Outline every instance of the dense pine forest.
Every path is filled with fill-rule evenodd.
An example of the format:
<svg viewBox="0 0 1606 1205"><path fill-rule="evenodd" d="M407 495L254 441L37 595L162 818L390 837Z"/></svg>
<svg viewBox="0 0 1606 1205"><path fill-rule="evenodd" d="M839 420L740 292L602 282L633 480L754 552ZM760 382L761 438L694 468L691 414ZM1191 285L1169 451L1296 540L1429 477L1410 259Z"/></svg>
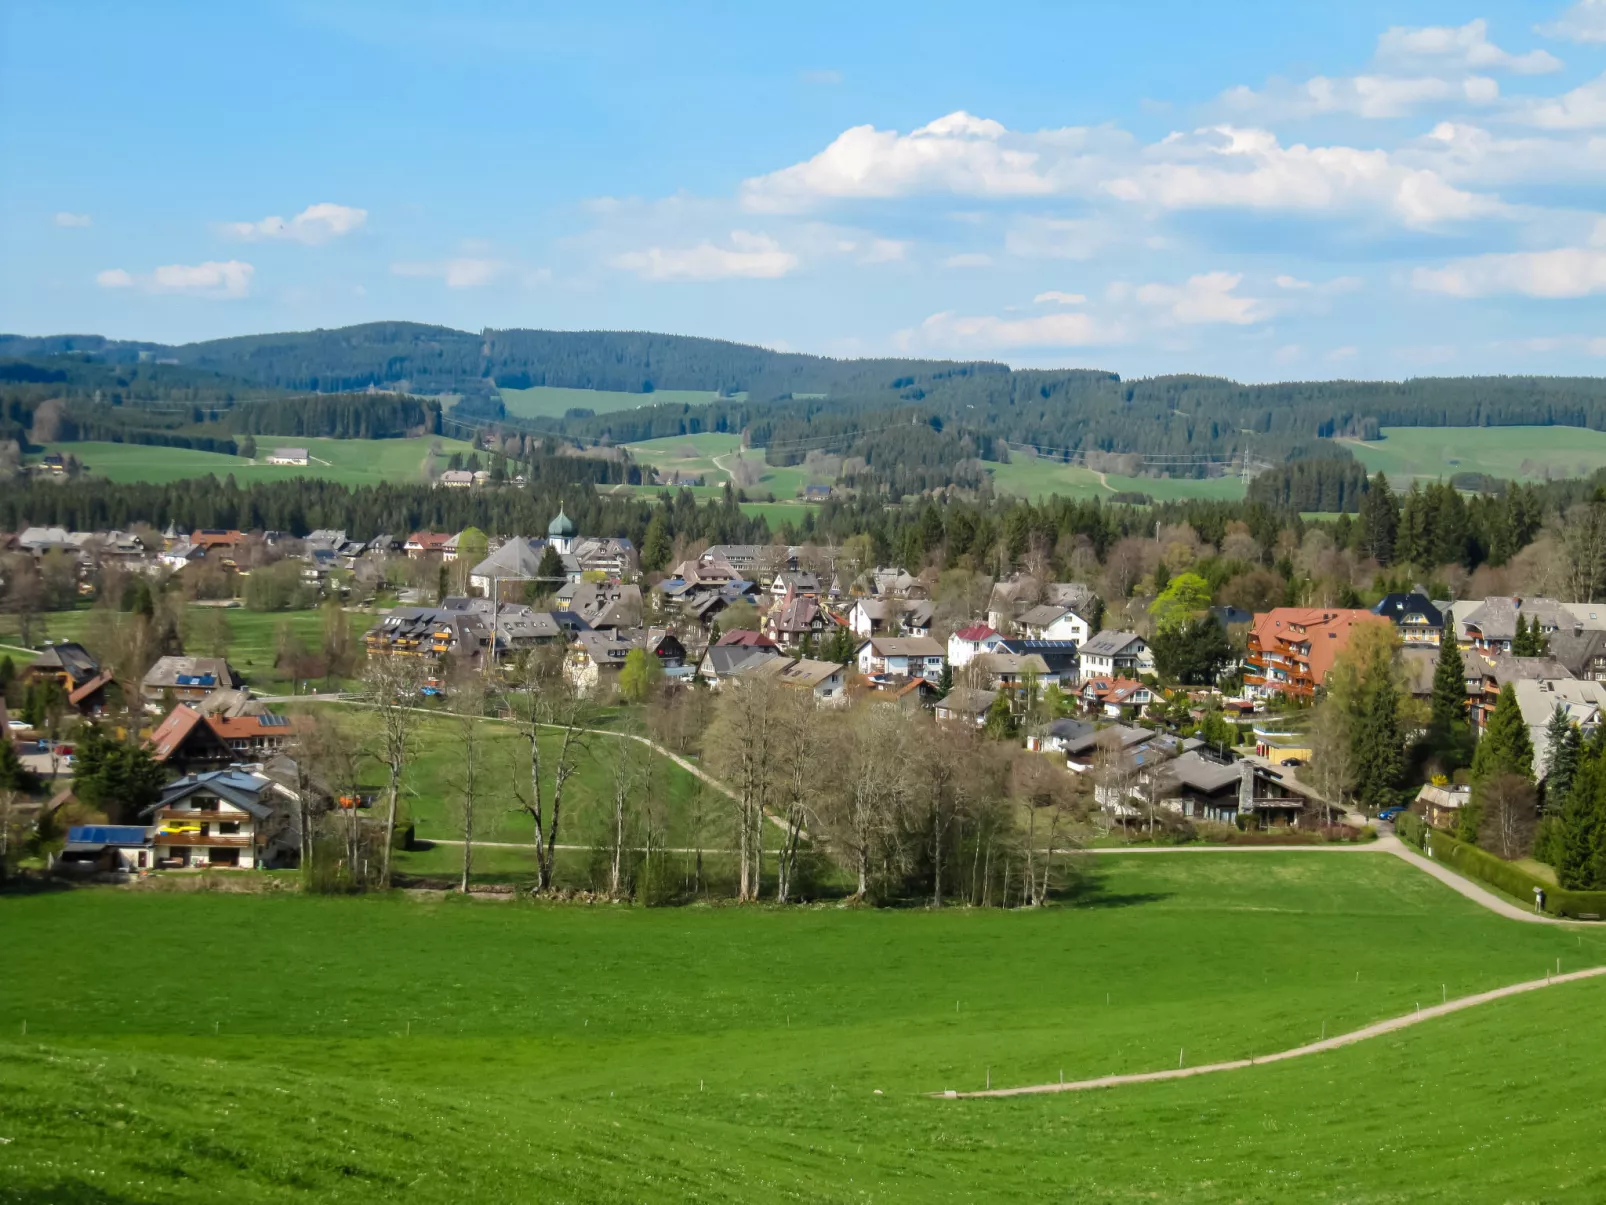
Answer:
<svg viewBox="0 0 1606 1205"><path fill-rule="evenodd" d="M1013 371L999 363L892 359L839 360L699 338L631 332L463 331L389 321L331 330L247 336L178 346L112 341L99 336L1 337L0 436L25 440L42 405L56 439L106 439L226 449L235 434L381 437L442 430L437 394L458 398L446 421L454 435L481 429L562 436L583 445L627 442L708 431L745 432L773 465L798 464L817 452L845 458L844 475L870 479L894 498L953 485L974 489L983 481L981 462L1009 460L1011 446L1067 462L1103 467L1110 456L1133 458L1121 471L1199 477L1279 465L1277 477L1257 485L1257 501L1309 510L1352 509L1361 475L1340 439L1376 437L1381 426L1569 425L1606 430L1606 381L1592 378L1425 378L1396 382L1294 382L1259 386L1188 375L1132 380L1090 369ZM648 396L660 390L707 390L711 400L545 419L508 416L497 389L536 385L615 390Z"/></svg>

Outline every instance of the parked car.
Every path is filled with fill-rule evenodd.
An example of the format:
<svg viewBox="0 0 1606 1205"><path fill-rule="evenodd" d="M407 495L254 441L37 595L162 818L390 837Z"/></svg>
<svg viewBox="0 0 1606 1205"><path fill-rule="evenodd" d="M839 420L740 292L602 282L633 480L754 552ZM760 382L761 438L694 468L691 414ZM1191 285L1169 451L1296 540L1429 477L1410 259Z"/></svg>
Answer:
<svg viewBox="0 0 1606 1205"><path fill-rule="evenodd" d="M1390 807L1379 812L1377 817L1379 820L1392 822L1398 815L1409 810L1403 807Z"/></svg>

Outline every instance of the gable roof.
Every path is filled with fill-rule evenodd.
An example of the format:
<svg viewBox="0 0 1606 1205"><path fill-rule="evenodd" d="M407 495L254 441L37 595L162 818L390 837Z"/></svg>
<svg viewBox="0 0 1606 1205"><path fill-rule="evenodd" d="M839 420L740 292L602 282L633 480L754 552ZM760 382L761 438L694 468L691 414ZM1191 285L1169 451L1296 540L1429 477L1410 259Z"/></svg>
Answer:
<svg viewBox="0 0 1606 1205"><path fill-rule="evenodd" d="M260 819L265 819L272 814L273 808L263 800L274 784L268 778L235 769L227 769L187 775L164 787L161 798L155 803L147 807L142 814L148 815L202 790L209 790L220 798Z"/></svg>
<svg viewBox="0 0 1606 1205"><path fill-rule="evenodd" d="M977 716L985 713L993 704L998 697L998 692L978 689L960 687L953 690L935 705L938 710L969 716Z"/></svg>
<svg viewBox="0 0 1606 1205"><path fill-rule="evenodd" d="M944 655L944 648L932 637L878 637L871 637L867 643L875 655L885 657L913 656L920 657L940 657Z"/></svg>
<svg viewBox="0 0 1606 1205"><path fill-rule="evenodd" d="M980 643L999 634L995 630L986 624L980 623L961 628L954 632L954 637L962 641L970 643Z"/></svg>
<svg viewBox="0 0 1606 1205"><path fill-rule="evenodd" d="M1416 614L1421 616L1428 626L1443 628L1444 624L1444 615L1426 595L1419 592L1386 594L1372 609L1373 613L1386 617L1399 624L1409 615Z"/></svg>
<svg viewBox="0 0 1606 1205"><path fill-rule="evenodd" d="M101 673L83 683L69 693L68 698L69 704L75 706L89 699L97 692L102 690L114 681L114 675L109 671L102 671Z"/></svg>
<svg viewBox="0 0 1606 1205"><path fill-rule="evenodd" d="M1111 630L1097 633L1082 644L1080 651L1082 655L1112 656L1130 652L1135 654L1141 650L1133 648L1134 645L1147 645L1136 632Z"/></svg>

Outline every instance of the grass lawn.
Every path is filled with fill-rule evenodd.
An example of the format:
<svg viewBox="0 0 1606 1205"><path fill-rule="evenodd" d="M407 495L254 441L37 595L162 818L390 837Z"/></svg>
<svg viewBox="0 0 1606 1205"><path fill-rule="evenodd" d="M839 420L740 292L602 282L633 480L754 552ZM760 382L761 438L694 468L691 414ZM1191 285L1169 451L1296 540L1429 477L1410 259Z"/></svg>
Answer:
<svg viewBox="0 0 1606 1205"><path fill-rule="evenodd" d="M1244 496L1243 484L1238 477L1203 478L1138 478L1106 475L1107 487L1096 472L1086 468L1064 464L1047 458L1033 458L1015 451L1009 464L988 465L996 491L1036 500L1053 495L1081 498L1101 497L1107 500L1115 493L1133 491L1145 493L1159 501L1198 498L1212 500L1238 500Z"/></svg>
<svg viewBox="0 0 1606 1205"><path fill-rule="evenodd" d="M1506 922L1388 855L1224 853L1100 858L1090 904L1038 912L536 906L518 903L87 890L0 899L10 941L0 998L0 1202L645 1200L1350 1202L1599 1201L1606 1195L1598 1103L1606 1086L1606 982L1591 980L1501 1002L1335 1053L1201 1079L1065 1096L983 1101L927 1099L939 1089L1027 1083L1176 1066L1278 1049L1453 996L1606 960L1606 935Z"/></svg>
<svg viewBox="0 0 1606 1205"><path fill-rule="evenodd" d="M1606 432L1563 426L1504 426L1496 427L1383 427L1384 439L1375 442L1343 441L1370 472L1382 471L1405 488L1414 477L1435 480L1463 472L1483 472L1499 478L1531 481L1586 476L1606 464Z"/></svg>
<svg viewBox="0 0 1606 1205"><path fill-rule="evenodd" d="M278 649L278 633L283 625L308 648L316 650L322 646L323 618L321 610L268 613L231 608L220 610L230 628L227 659L255 691L262 694L287 693L292 685L275 666ZM47 612L35 618L34 645L42 646L45 640L87 642L94 653L91 635L94 613L90 607L68 611ZM20 639L14 614L0 616L0 643L17 645ZM375 621L375 615L359 612L346 612L353 634L359 639ZM217 609L190 605L186 610L186 623L192 627ZM202 647L192 635L186 647L194 655L211 655L212 649Z"/></svg>
<svg viewBox="0 0 1606 1205"><path fill-rule="evenodd" d="M703 405L718 399L711 391L679 390L661 390L648 393L637 393L544 386L521 389L501 388L499 392L508 415L527 418L561 418L571 409L588 409L598 414L629 410L656 405ZM746 395L735 395L739 399Z"/></svg>
<svg viewBox="0 0 1606 1205"><path fill-rule="evenodd" d="M301 476L315 477L352 485L423 481L423 459L436 442L448 456L453 452L472 453L472 444L442 437L423 437L412 439L348 440L296 437L259 436L256 462L229 455L187 449L98 442L48 445L50 451L76 455L91 474L115 481L161 483L210 475L223 479L231 473L241 485ZM278 466L266 464L266 457L278 446L306 447L313 462L306 466Z"/></svg>
<svg viewBox="0 0 1606 1205"><path fill-rule="evenodd" d="M586 736L578 769L566 783L560 839L561 844L588 844L602 839L611 816L614 760L621 747L633 753L646 774L631 796L637 800L645 790L662 801L669 819L668 845L684 848L698 843L694 811L702 783L684 770L634 741L622 746L619 738L596 734ZM459 786L462 776L458 723L449 717L422 719L415 756L403 781L401 822L413 822L419 841L460 839ZM513 785L528 783L528 750L511 725L485 724L476 828L478 839L490 842L533 842L532 822L519 808ZM534 854L521 850L502 852L489 850L478 870L486 881L530 879ZM402 870L420 874L449 873L462 862L458 849L444 846L399 854ZM702 800L701 844L724 845L729 827L730 804L720 795ZM378 735L373 713L360 709L315 704L321 715L337 714L354 740L368 744ZM548 798L560 737L555 730L543 742ZM384 786L384 772L375 764L368 771L364 786L377 792ZM564 885L586 885L577 879Z"/></svg>

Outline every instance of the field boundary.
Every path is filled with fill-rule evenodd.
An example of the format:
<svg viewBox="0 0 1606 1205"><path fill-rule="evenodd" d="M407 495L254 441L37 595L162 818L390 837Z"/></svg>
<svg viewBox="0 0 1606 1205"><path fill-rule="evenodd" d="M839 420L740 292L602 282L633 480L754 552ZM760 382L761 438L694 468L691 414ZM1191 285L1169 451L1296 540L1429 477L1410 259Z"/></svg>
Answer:
<svg viewBox="0 0 1606 1205"><path fill-rule="evenodd" d="M1464 997L1383 1021L1331 1038L1263 1056L1160 1071L1106 1076L1077 1081L963 1092L950 1090L927 1095L941 1099L971 1099L1071 1092L1141 1083L1166 1081L1253 1067L1326 1052L1398 1031L1423 1022L1495 1001L1561 984L1585 980L1606 975L1606 965L1563 974L1552 975Z"/></svg>

